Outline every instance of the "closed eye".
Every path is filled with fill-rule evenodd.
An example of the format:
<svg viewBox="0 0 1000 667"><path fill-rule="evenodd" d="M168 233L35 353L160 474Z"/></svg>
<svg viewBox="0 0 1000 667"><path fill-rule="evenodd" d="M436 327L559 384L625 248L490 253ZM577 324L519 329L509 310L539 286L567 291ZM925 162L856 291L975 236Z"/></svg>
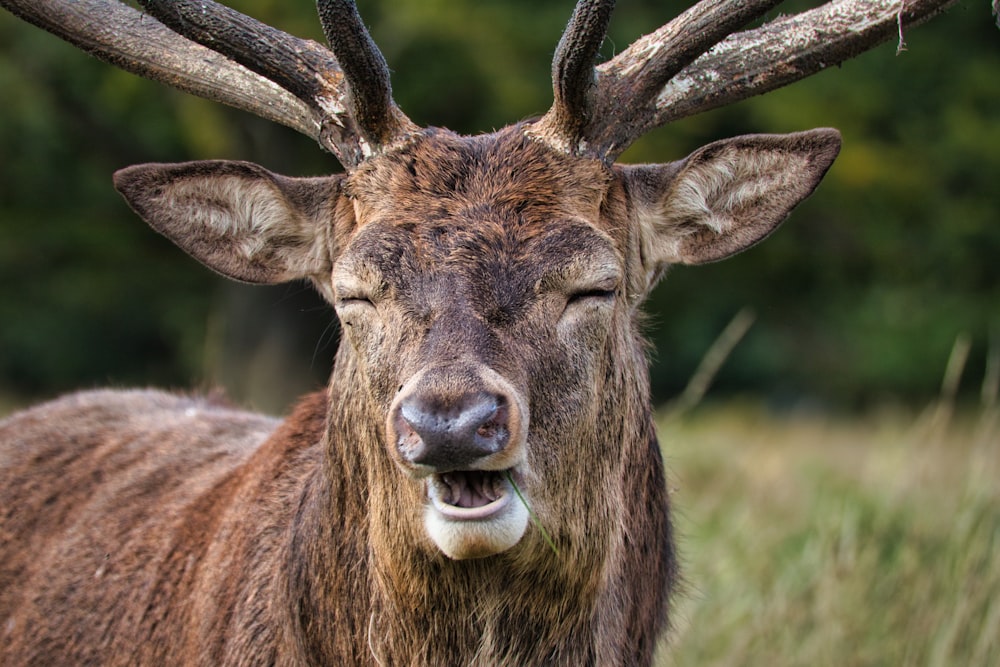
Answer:
<svg viewBox="0 0 1000 667"><path fill-rule="evenodd" d="M376 307L370 297L362 295L355 296L351 295L336 299L335 308L341 323L345 328L352 329L357 324L362 323L370 319L370 315L377 312Z"/></svg>
<svg viewBox="0 0 1000 667"><path fill-rule="evenodd" d="M341 307L345 307L353 305L362 305L373 306L374 304L370 297L364 296L352 296L346 297L337 300L337 305Z"/></svg>
<svg viewBox="0 0 1000 667"><path fill-rule="evenodd" d="M354 324L354 318L362 316L365 313L376 311L374 300L366 293L354 293L347 291L345 295L337 299L335 303L336 310L341 320L342 324L349 327Z"/></svg>
<svg viewBox="0 0 1000 667"><path fill-rule="evenodd" d="M356 305L361 306L373 306L375 303L375 292L368 286L354 281L350 281L352 282L335 285L336 298L335 303L335 307L340 308L347 307Z"/></svg>
<svg viewBox="0 0 1000 667"><path fill-rule="evenodd" d="M567 303L570 304L583 302L589 300L597 300L608 301L613 299L616 294L616 290L612 289L592 288L575 291L570 294Z"/></svg>

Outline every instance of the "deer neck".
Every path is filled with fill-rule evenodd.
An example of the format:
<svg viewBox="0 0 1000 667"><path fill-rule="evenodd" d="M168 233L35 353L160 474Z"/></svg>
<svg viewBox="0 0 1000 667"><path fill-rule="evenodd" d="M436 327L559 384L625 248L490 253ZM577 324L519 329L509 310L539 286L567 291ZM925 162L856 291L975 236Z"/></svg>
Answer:
<svg viewBox="0 0 1000 667"><path fill-rule="evenodd" d="M630 525L635 515L646 516L646 509L628 507L646 493L620 481L633 473L622 464L633 457L627 450L648 451L652 435L648 411L644 407L645 375L620 369L633 367L609 349L606 393L617 398L596 407L593 423L575 429L580 451L614 453L594 460L585 470L586 479L563 479L548 492L535 495L552 532L563 547L555 554L535 527L512 550L486 559L453 561L440 553L424 533L420 519L423 501L421 485L407 478L384 453L383 424L367 396L338 394L336 386L359 386L358 370L347 355L340 355L331 387L325 476L310 493L305 530L324 536L304 550L307 567L300 566L301 614L297 622L313 656L333 655L349 646L367 647L368 655L356 655L359 662L374 660L382 664L407 663L415 659L424 664L492 664L505 661L528 663L572 656L568 664L620 663L621 640L631 634L629 611L619 603L622 582L630 577L627 534L642 527ZM563 497L577 498L578 505L571 508L555 506ZM524 630L538 627L537 635Z"/></svg>

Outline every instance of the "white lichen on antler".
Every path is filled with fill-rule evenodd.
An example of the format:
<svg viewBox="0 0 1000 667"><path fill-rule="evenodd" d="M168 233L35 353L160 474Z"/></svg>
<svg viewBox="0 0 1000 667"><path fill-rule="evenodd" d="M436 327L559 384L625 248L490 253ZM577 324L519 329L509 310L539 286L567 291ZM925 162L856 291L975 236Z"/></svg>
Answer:
<svg viewBox="0 0 1000 667"><path fill-rule="evenodd" d="M736 33L728 37L680 72L674 82L668 83L657 97L656 114L649 126L656 126L780 87L852 57L901 32L903 27L917 24L952 4L955 0L916 0L904 3L899 0L835 0L825 5L796 15L781 17L757 29Z"/></svg>

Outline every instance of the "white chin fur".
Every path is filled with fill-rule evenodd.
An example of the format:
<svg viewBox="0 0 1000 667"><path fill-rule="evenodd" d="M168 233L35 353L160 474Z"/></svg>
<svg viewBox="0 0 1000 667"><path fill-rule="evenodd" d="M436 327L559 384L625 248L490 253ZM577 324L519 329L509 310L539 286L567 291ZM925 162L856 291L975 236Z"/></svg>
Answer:
<svg viewBox="0 0 1000 667"><path fill-rule="evenodd" d="M426 530L431 538L444 554L454 559L464 559L481 558L499 553L512 547L519 542L525 531L529 518L528 510L520 500L514 499L495 515L483 520L456 520L446 517L431 504L427 506L424 517Z"/></svg>

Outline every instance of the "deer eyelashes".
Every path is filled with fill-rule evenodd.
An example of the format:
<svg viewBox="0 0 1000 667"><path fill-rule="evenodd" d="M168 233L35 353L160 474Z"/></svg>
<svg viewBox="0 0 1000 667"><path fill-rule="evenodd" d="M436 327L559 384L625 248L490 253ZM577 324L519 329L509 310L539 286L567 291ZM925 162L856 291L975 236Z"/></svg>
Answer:
<svg viewBox="0 0 1000 667"><path fill-rule="evenodd" d="M358 295L342 297L337 299L336 304L336 308L363 307L374 307L375 304L370 296L363 294L358 294Z"/></svg>
<svg viewBox="0 0 1000 667"><path fill-rule="evenodd" d="M375 313L377 300L377 294L385 291L372 289L369 285L353 276L340 276L334 280L334 305L339 319L344 327L351 328L360 323L367 320L369 316Z"/></svg>
<svg viewBox="0 0 1000 667"><path fill-rule="evenodd" d="M570 293L567 299L567 307L580 304L593 303L608 302L612 301L617 294L617 287L609 288L594 287L576 290Z"/></svg>
<svg viewBox="0 0 1000 667"><path fill-rule="evenodd" d="M548 281L562 294L566 296L562 317L573 312L611 306L619 292L622 281L622 273L611 258L602 256L596 264L587 261L572 264L562 271L558 279Z"/></svg>
<svg viewBox="0 0 1000 667"><path fill-rule="evenodd" d="M573 289L568 292L563 310L560 316L560 323L576 317L585 317L589 314L610 311L617 295L617 285L613 286L599 286Z"/></svg>

